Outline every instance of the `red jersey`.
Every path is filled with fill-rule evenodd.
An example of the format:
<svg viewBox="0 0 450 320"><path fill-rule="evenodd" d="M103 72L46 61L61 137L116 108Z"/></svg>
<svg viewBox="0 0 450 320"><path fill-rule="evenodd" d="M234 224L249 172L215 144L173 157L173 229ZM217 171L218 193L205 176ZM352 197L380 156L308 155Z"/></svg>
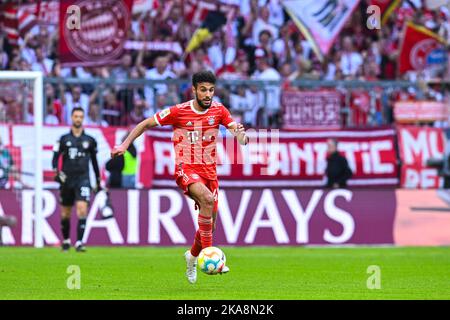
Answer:
<svg viewBox="0 0 450 320"><path fill-rule="evenodd" d="M183 167L194 170L200 176L211 181L217 179L216 170L216 143L219 132L219 124L228 127L234 123L234 122L228 110L220 103L212 101L210 108L202 112L198 111L194 108L193 100L189 101L157 112L154 116L156 123L161 126L166 125L173 125L174 133L172 140L174 144L176 161L176 165L183 164Z"/></svg>

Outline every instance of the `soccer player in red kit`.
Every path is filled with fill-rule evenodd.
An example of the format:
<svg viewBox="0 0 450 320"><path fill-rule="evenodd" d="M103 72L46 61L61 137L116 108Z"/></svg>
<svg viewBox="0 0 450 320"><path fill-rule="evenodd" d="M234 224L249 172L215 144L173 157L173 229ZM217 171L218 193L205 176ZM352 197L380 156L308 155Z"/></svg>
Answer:
<svg viewBox="0 0 450 320"><path fill-rule="evenodd" d="M114 147L111 153L112 157L122 155L128 148L131 143L147 129L157 126L173 125L174 133L172 140L174 144L176 160L175 177L178 186L190 197L194 200L199 210L198 222L199 228L196 233L193 245L185 254L187 266L186 275L190 283L195 283L197 276L197 257L202 249L212 246L212 235L215 225L218 207L218 182L216 172L216 142L219 132L219 125L225 125L237 139L242 146L248 143L248 138L245 133L244 127L233 120L228 110L220 103L213 101L216 79L214 74L209 71L201 71L192 76L192 91L194 95L194 99L157 112L154 116L147 119L138 124L131 132L121 145ZM229 268L225 265L221 273L229 272Z"/></svg>

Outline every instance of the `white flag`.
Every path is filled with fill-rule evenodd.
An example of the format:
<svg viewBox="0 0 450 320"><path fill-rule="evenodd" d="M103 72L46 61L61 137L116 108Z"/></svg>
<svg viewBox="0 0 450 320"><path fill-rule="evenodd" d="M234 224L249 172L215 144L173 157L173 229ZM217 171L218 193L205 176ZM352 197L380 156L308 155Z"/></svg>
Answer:
<svg viewBox="0 0 450 320"><path fill-rule="evenodd" d="M286 10L301 31L307 39L313 45L313 49L320 58L328 53L340 31L358 4L360 0L284 0L283 4Z"/></svg>

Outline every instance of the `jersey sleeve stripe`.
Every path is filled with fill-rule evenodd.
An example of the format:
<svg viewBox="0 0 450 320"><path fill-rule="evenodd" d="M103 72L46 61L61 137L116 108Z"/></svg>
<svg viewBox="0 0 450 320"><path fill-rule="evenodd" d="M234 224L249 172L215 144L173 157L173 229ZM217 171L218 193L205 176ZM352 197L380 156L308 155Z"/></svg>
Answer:
<svg viewBox="0 0 450 320"><path fill-rule="evenodd" d="M154 114L154 118L156 123L157 123L158 126L162 126L161 125L158 120L157 118L157 114Z"/></svg>

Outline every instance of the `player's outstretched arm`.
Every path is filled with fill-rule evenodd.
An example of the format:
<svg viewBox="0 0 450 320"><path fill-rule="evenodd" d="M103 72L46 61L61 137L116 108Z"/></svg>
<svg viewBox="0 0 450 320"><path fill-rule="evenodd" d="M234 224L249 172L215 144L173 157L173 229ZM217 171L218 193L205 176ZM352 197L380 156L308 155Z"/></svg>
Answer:
<svg viewBox="0 0 450 320"><path fill-rule="evenodd" d="M115 146L111 152L111 158L115 158L114 157L123 155L126 151L132 142L138 137L146 130L150 128L154 127L158 125L155 120L153 116L151 117L146 119L141 122L134 128L133 129L124 141L119 146Z"/></svg>
<svg viewBox="0 0 450 320"><path fill-rule="evenodd" d="M231 123L228 128L231 133L237 138L238 142L242 145L246 145L249 141L249 139L247 135L246 137L245 129L243 125L239 123Z"/></svg>

